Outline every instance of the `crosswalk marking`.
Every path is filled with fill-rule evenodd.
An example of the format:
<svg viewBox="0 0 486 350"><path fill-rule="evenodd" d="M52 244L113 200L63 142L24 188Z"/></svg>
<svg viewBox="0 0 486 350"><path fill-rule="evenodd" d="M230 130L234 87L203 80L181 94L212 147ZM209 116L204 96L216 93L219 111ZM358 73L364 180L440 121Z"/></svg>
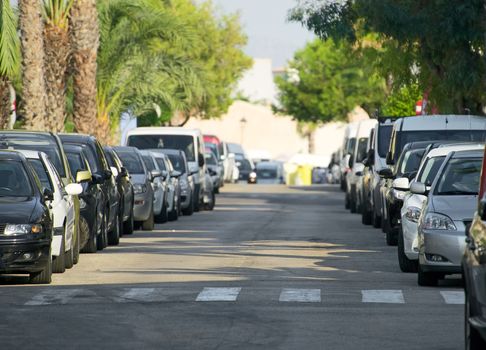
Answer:
<svg viewBox="0 0 486 350"><path fill-rule="evenodd" d="M225 288L214 288L206 287L197 295L196 301L200 302L211 301L236 301L239 294L241 290L241 287Z"/></svg>
<svg viewBox="0 0 486 350"><path fill-rule="evenodd" d="M300 289L284 288L281 293L279 299L280 302L321 302L321 289Z"/></svg>
<svg viewBox="0 0 486 350"><path fill-rule="evenodd" d="M362 303L386 303L401 304L405 303L402 291L400 290L362 290Z"/></svg>
<svg viewBox="0 0 486 350"><path fill-rule="evenodd" d="M25 303L25 305L34 306L42 305L61 304L67 304L71 298L75 295L82 293L82 289L49 289L51 290L46 290L36 295L30 300Z"/></svg>
<svg viewBox="0 0 486 350"><path fill-rule="evenodd" d="M465 304L465 296L463 291L439 291L442 296L446 304L461 305Z"/></svg>
<svg viewBox="0 0 486 350"><path fill-rule="evenodd" d="M121 302L140 301L151 301L151 299L154 293L155 289L156 288L131 288L127 290L126 290L121 294L119 300L117 300Z"/></svg>

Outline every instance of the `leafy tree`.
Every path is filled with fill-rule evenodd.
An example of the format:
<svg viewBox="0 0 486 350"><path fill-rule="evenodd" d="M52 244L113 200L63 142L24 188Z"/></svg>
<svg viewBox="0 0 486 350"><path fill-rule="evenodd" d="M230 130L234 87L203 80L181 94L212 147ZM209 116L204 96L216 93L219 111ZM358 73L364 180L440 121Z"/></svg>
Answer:
<svg viewBox="0 0 486 350"><path fill-rule="evenodd" d="M413 84L411 85L405 85L397 89L398 90L393 92L388 97L382 108L381 114L387 116L410 116L415 115L416 102L422 99L422 94L417 84Z"/></svg>
<svg viewBox="0 0 486 350"><path fill-rule="evenodd" d="M349 45L345 43L336 43L331 39L324 41L317 39L310 43L302 50L296 53L294 58L290 63L289 74L285 77L277 77L276 82L280 92L280 111L291 115L297 120L307 122L326 122L337 119L344 120L349 112L359 104L370 113L380 106L385 94L385 84L383 79L378 76L364 54L355 50Z"/></svg>
<svg viewBox="0 0 486 350"><path fill-rule="evenodd" d="M420 89L429 93L432 104L438 107L440 112L447 113L451 112L462 113L466 107L474 113L481 113L485 102L486 67L484 57L485 44L484 39L486 12L483 0L420 0L416 1L404 0L347 0L343 1L305 1L289 15L294 20L300 21L323 38L345 39L351 42L359 41L365 33L378 33L383 47L389 49L384 52L384 62L391 62L395 60L399 63L393 71L393 84L395 89L401 87L404 81L412 79L417 81Z"/></svg>

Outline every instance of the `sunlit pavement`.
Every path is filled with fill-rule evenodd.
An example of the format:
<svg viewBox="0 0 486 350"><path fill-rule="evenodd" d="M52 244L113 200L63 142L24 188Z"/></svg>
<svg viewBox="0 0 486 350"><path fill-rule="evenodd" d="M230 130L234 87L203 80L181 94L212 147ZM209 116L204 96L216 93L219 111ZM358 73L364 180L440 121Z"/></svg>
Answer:
<svg viewBox="0 0 486 350"><path fill-rule="evenodd" d="M24 278L0 277L0 343L2 349L36 348L123 349L440 349L461 349L463 333L463 296L459 279L452 279L437 288L418 288L415 275L400 273L396 259L396 248L385 246L381 231L362 226L359 217L344 210L343 195L335 186L321 186L291 189L282 186L227 185L218 197L215 211L198 213L175 222L157 226L154 232L140 232L122 238L120 245L92 255L82 255L80 263L65 274L55 275L52 286L29 286Z"/></svg>

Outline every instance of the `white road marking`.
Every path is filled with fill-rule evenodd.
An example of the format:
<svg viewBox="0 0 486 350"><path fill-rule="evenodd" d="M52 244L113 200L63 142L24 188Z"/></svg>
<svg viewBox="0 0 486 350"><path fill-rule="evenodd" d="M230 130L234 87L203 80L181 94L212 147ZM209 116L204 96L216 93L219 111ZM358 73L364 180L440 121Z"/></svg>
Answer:
<svg viewBox="0 0 486 350"><path fill-rule="evenodd" d="M57 304L67 304L72 298L74 296L82 293L82 289L50 289L42 292L34 296L32 299L25 303L25 305L32 306L46 305Z"/></svg>
<svg viewBox="0 0 486 350"><path fill-rule="evenodd" d="M117 301L123 302L138 301L151 301L155 288L130 288L121 294Z"/></svg>
<svg viewBox="0 0 486 350"><path fill-rule="evenodd" d="M401 304L405 303L402 291L400 290L362 290L362 303L388 303Z"/></svg>
<svg viewBox="0 0 486 350"><path fill-rule="evenodd" d="M217 288L205 287L199 294L196 299L196 301L236 301L239 294L241 290L241 287L227 288Z"/></svg>
<svg viewBox="0 0 486 350"><path fill-rule="evenodd" d="M284 288L281 293L279 299L280 302L321 302L321 289L300 289Z"/></svg>
<svg viewBox="0 0 486 350"><path fill-rule="evenodd" d="M439 291L442 296L446 304L461 305L465 304L465 296L463 291Z"/></svg>

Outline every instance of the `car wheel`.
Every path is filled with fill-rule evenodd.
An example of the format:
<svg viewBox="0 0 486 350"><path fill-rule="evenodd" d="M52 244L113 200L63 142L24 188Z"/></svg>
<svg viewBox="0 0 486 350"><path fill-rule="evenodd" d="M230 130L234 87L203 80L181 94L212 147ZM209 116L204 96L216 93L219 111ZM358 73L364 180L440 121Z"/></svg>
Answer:
<svg viewBox="0 0 486 350"><path fill-rule="evenodd" d="M418 268L418 261L414 260L410 260L406 255L404 251L404 240L403 233L401 228L399 228L398 243L398 250L397 248L398 256L398 260L401 271L407 273L412 273L417 272Z"/></svg>
<svg viewBox="0 0 486 350"><path fill-rule="evenodd" d="M168 215L168 220L170 221L174 221L178 220L179 210L178 204L176 203L175 196L174 197L173 209Z"/></svg>
<svg viewBox="0 0 486 350"><path fill-rule="evenodd" d="M345 196L345 209L350 209L350 199L348 193L346 193Z"/></svg>
<svg viewBox="0 0 486 350"><path fill-rule="evenodd" d="M108 243L109 245L113 245L115 246L119 244L120 236L120 216L118 215L116 215L115 220L115 222L112 229L108 234Z"/></svg>
<svg viewBox="0 0 486 350"><path fill-rule="evenodd" d="M132 235L134 231L134 225L133 210L129 218L126 222L123 223L123 234L128 235Z"/></svg>
<svg viewBox="0 0 486 350"><path fill-rule="evenodd" d="M482 338L478 331L473 327L472 328L469 321L471 314L471 307L467 291L466 290L465 297L464 321L465 333L465 350L482 350L486 348L486 342Z"/></svg>
<svg viewBox="0 0 486 350"><path fill-rule="evenodd" d="M372 217L373 217L372 223L374 228L381 228L381 216L379 216L376 212L374 208L373 211Z"/></svg>
<svg viewBox="0 0 486 350"><path fill-rule="evenodd" d="M210 200L208 203L204 204L204 209L210 211L214 210L216 197L213 191L212 193L211 191Z"/></svg>
<svg viewBox="0 0 486 350"><path fill-rule="evenodd" d="M352 213L356 213L357 211L356 195L355 192L352 191L350 195L350 205L349 203L350 208L350 212Z"/></svg>
<svg viewBox="0 0 486 350"><path fill-rule="evenodd" d="M97 233L95 232L88 240L85 246L83 247L82 252L85 253L96 253L97 249ZM81 229L82 229L84 233L85 231L90 233L89 225L85 219L81 217L80 221Z"/></svg>
<svg viewBox="0 0 486 350"><path fill-rule="evenodd" d="M372 223L372 218L373 220L372 214L374 214L365 207L362 207L361 213L362 217L362 224L367 225L371 225Z"/></svg>
<svg viewBox="0 0 486 350"><path fill-rule="evenodd" d="M397 236L394 231L391 227L388 217L386 220L385 218L383 224L384 228L383 229L385 233L386 243L389 246L396 246L398 242L397 237Z"/></svg>
<svg viewBox="0 0 486 350"><path fill-rule="evenodd" d="M418 275L417 273L418 279L417 279L419 287L420 286L437 286L439 281L440 277L437 273L423 271L420 264L418 264Z"/></svg>
<svg viewBox="0 0 486 350"><path fill-rule="evenodd" d="M182 210L183 215L188 216L189 216L193 215L194 209L194 201L192 196L191 195L191 199L189 204L187 208L183 209Z"/></svg>
<svg viewBox="0 0 486 350"><path fill-rule="evenodd" d="M29 280L31 284L50 284L52 280L52 264L53 264L51 251L49 249L49 257L47 262L46 265L43 270L39 271L40 272L31 273L29 277Z"/></svg>
<svg viewBox="0 0 486 350"><path fill-rule="evenodd" d="M155 221L158 223L166 223L168 220L168 208L166 200L164 198L163 203L163 205L160 214L155 216Z"/></svg>
<svg viewBox="0 0 486 350"><path fill-rule="evenodd" d="M52 272L55 273L64 273L65 271L65 236L63 232L61 243L60 255L53 258L52 265ZM64 230L65 232L65 227Z"/></svg>
<svg viewBox="0 0 486 350"><path fill-rule="evenodd" d="M148 219L144 221L143 221L142 225L142 229L145 231L152 231L154 228L154 216L153 211L152 211Z"/></svg>
<svg viewBox="0 0 486 350"><path fill-rule="evenodd" d="M79 260L80 248L80 230L78 225L78 227L77 234L75 239L74 250L73 262L74 264L78 264Z"/></svg>
<svg viewBox="0 0 486 350"><path fill-rule="evenodd" d="M201 204L200 191L202 190L200 190L196 193L194 193L194 194L193 202L194 212L199 212L201 208Z"/></svg>
<svg viewBox="0 0 486 350"><path fill-rule="evenodd" d="M102 250L107 246L106 224L106 215L103 215L101 228L101 232L98 236L97 241L97 249L101 251Z"/></svg>

